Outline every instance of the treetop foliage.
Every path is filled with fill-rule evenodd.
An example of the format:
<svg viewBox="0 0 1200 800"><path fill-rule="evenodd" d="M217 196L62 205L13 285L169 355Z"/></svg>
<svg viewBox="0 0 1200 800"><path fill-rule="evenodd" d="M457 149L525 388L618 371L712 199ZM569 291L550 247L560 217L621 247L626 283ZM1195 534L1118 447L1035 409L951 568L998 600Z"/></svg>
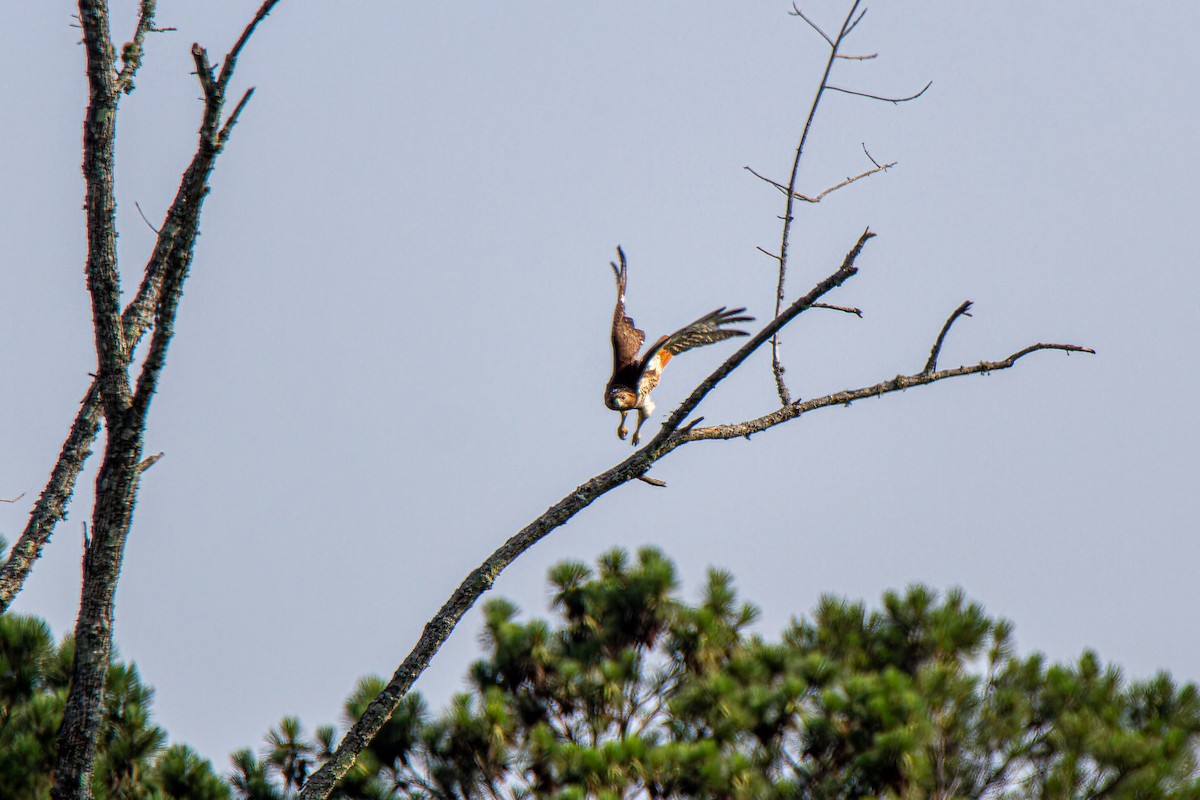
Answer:
<svg viewBox="0 0 1200 800"><path fill-rule="evenodd" d="M552 619L522 619L516 605L499 597L483 607L482 657L468 668L467 688L436 714L417 693L409 694L334 793L345 800L416 798L930 798L1200 798L1196 751L1200 736L1200 701L1195 685L1178 686L1165 674L1133 682L1089 651L1072 664L1048 664L1041 655L1017 656L1010 622L992 617L956 589L942 595L923 585L885 594L878 609L828 595L773 640L751 630L758 609L739 599L731 574L711 569L695 605L681 600L675 566L660 551L646 547L634 554L611 550L593 566L567 561L550 569ZM281 800L291 796L332 752L338 737L334 725L319 726L311 737L295 717L286 717L268 733L260 751L240 750L224 780L188 747L166 747L166 734L149 720L153 691L141 683L136 667L115 662L110 667L95 791L98 798ZM0 754L0 796L45 798L53 763L53 742L70 672L71 639L55 645L44 622L11 614L0 618ZM364 677L344 704L344 725L358 718L386 681Z"/></svg>

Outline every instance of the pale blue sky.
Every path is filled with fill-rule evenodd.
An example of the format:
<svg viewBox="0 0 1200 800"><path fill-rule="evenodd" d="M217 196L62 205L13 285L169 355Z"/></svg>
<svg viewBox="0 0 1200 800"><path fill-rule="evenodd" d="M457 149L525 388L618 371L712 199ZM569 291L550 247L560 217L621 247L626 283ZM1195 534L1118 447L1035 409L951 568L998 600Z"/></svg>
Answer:
<svg viewBox="0 0 1200 800"><path fill-rule="evenodd" d="M755 246L776 246L781 197L741 168L783 177L824 58L824 43L780 3L308 3L284 0L240 59L236 85L259 87L216 170L169 365L151 416L147 448L167 454L144 479L116 608L118 645L157 689L158 721L226 768L228 751L251 744L284 714L299 714L309 727L334 720L359 675L391 672L449 591L498 543L582 481L628 454L600 397L607 375L614 244L630 254L629 311L653 337L722 304L769 316L774 274ZM709 564L731 569L769 636L827 591L869 600L914 581L956 586L1015 623L1020 647L1070 659L1090 645L1137 677L1165 667L1180 679L1200 680L1197 484L1197 263L1194 257L1199 6L1193 2L936 2L873 4L850 47L880 59L837 65L836 84L896 95L935 83L920 102L894 107L833 94L821 109L801 184L813 192L867 167L860 145L900 167L798 211L791 297L833 269L864 226L877 232L850 284L828 299L864 308L865 318L809 313L788 330L784 349L794 393L807 397L919 370L942 320L964 298L977 303L946 344L943 364L997 359L1038 340L1095 346L1097 357L1036 354L1012 369L819 412L746 442L692 444L654 469L670 488L628 485L603 498L503 574L495 591L543 614L546 567L565 558L590 560L612 546L658 545L677 561L690 592ZM2 89L0 361L0 497L28 492L20 504L0 506L0 534L16 539L95 367L84 281L79 139L86 85L70 3L13 3L0 30ZM120 252L127 286L134 286L153 237L133 205L159 220L193 147L200 106L188 45L199 40L217 61L257 6L253 1L164 2L158 22L180 30L151 38L144 68L118 122ZM15 607L47 617L61 634L74 625L82 522L89 514L91 472ZM765 358L756 358L700 409L712 423L756 417L777 403ZM436 699L458 688L477 644L474 612L417 685ZM719 345L683 357L666 371L651 428L730 350ZM848 5L818 0L805 7L831 28ZM135 3L117 2L116 31L127 37Z"/></svg>

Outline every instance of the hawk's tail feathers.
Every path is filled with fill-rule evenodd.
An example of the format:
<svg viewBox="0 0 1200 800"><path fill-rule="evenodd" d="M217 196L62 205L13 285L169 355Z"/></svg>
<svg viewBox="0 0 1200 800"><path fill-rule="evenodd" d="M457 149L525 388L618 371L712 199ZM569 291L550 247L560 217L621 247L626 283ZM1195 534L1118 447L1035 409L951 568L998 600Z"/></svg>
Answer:
<svg viewBox="0 0 1200 800"><path fill-rule="evenodd" d="M617 284L619 298L623 298L626 290L627 276L627 264L625 255L621 246L618 244L617 249L620 267L616 262L610 262L610 265L613 269Z"/></svg>

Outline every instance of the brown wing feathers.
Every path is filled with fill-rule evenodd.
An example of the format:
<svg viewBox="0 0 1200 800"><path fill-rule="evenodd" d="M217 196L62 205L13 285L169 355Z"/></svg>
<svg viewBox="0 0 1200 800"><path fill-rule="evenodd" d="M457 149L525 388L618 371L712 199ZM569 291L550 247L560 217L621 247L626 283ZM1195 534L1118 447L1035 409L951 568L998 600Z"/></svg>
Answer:
<svg viewBox="0 0 1200 800"><path fill-rule="evenodd" d="M639 361L637 354L645 340L645 335L625 313L625 293L627 281L627 265L624 251L618 246L619 265L610 261L617 282L617 297L612 326L612 341L614 360L613 379L609 382L630 386L637 384L647 370L653 373L652 382L657 383L658 373L673 356L693 348L718 342L732 337L749 335L745 331L725 328L721 326L753 321L753 317L741 315L745 308L728 310L724 307L718 308L671 334L660 338L647 352L644 358Z"/></svg>
<svg viewBox="0 0 1200 800"><path fill-rule="evenodd" d="M616 378L619 372L637 363L637 354L645 339L644 331L636 328L633 320L625 314L625 295L627 279L627 267L625 255L622 249L618 246L620 266L610 261L616 278L617 288L617 296L612 325L612 343L614 360L613 377Z"/></svg>

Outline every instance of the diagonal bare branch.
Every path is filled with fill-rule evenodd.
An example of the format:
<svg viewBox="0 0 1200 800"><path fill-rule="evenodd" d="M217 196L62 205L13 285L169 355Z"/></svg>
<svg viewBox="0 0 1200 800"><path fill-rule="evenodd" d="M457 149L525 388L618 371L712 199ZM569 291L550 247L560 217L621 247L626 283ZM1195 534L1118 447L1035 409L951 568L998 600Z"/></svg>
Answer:
<svg viewBox="0 0 1200 800"><path fill-rule="evenodd" d="M218 80L223 91L227 85L236 66L237 59L260 23L268 16L280 0L264 0L252 20L247 24L239 38L227 54L221 68Z"/></svg>
<svg viewBox="0 0 1200 800"><path fill-rule="evenodd" d="M972 305L972 301L966 300L958 307L945 322L931 350L929 357L921 374L926 375L933 373L936 369L939 355L945 339L951 327L960 316L971 316L969 310Z"/></svg>

